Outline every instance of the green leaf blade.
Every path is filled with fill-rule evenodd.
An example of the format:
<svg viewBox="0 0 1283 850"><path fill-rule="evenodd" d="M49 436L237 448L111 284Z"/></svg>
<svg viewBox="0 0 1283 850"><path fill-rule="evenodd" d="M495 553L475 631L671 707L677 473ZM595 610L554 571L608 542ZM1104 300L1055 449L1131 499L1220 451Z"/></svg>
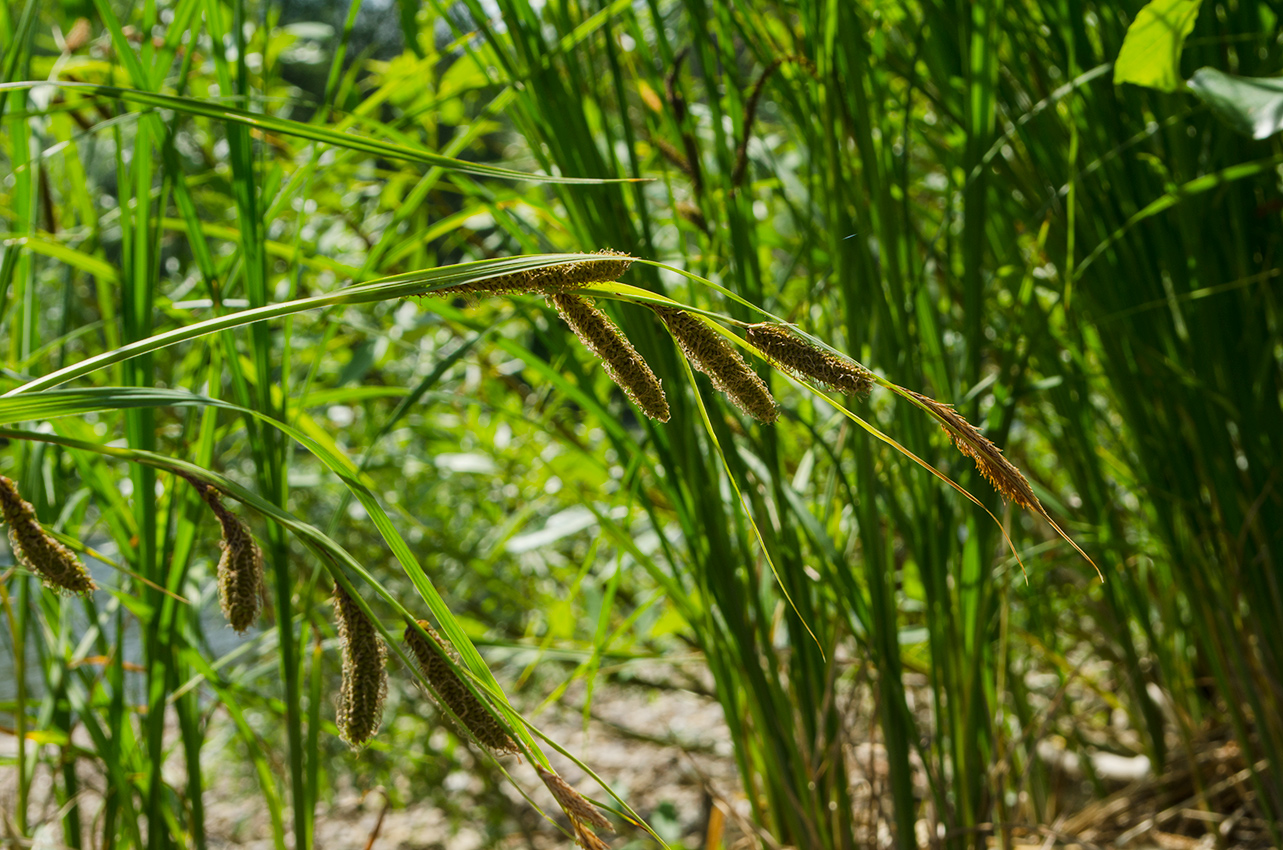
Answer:
<svg viewBox="0 0 1283 850"><path fill-rule="evenodd" d="M1283 129L1283 78L1244 77L1230 74L1208 67L1197 70L1188 83L1189 88L1201 100L1208 105L1216 116L1236 130L1255 139L1266 139Z"/></svg>
<svg viewBox="0 0 1283 850"><path fill-rule="evenodd" d="M1173 93L1184 83L1179 70L1180 56L1185 40L1192 30L1199 13L1202 0L1151 0L1139 13L1128 29L1114 69L1114 84L1131 83Z"/></svg>

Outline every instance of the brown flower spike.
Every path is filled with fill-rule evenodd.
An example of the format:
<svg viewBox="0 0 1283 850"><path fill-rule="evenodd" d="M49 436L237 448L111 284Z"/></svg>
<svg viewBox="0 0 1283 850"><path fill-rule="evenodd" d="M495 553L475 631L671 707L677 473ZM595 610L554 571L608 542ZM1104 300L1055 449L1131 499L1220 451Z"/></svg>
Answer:
<svg viewBox="0 0 1283 850"><path fill-rule="evenodd" d="M607 249L596 252L602 259L583 260L526 270L434 290L425 294L432 295L531 293L547 293L574 289L590 283L609 282L617 280L625 273L633 261L629 255Z"/></svg>
<svg viewBox="0 0 1283 850"><path fill-rule="evenodd" d="M798 376L813 379L826 388L863 397L868 395L874 383L873 374L859 364L826 351L808 342L781 325L770 323L762 323L748 327L747 338L750 343L780 367Z"/></svg>
<svg viewBox="0 0 1283 850"><path fill-rule="evenodd" d="M492 715L460 680L456 672L444 658L442 653L448 653L457 662L457 656L449 642L436 633L427 621L419 620L418 625L422 627L437 645L435 649L411 626L407 625L404 636L405 643L413 654L423 675L432 686L441 702L445 704L464 728L482 744L498 754L518 753L518 747Z"/></svg>
<svg viewBox="0 0 1283 850"><path fill-rule="evenodd" d="M567 324L586 346L601 360L608 375L646 415L661 422L668 422L670 415L668 403L659 380L641 356L606 314L581 297L568 293L549 294L549 300Z"/></svg>
<svg viewBox="0 0 1283 850"><path fill-rule="evenodd" d="M1061 538L1065 541L1095 569L1100 580L1104 581L1103 573L1095 562L1053 519L1037 498L1027 480L1017 467L1005 458L998 447L982 435L978 429L955 411L952 406L898 386L895 391L916 400L941 423L943 429L959 451L973 460L978 470L1003 497L1043 518Z"/></svg>
<svg viewBox="0 0 1283 850"><path fill-rule="evenodd" d="M336 719L341 736L351 747L358 747L374 736L380 724L387 687L385 663L387 651L373 624L340 584L335 583L334 604L339 635L342 643L342 683Z"/></svg>
<svg viewBox="0 0 1283 850"><path fill-rule="evenodd" d="M77 556L47 533L37 520L33 506L21 498L14 481L0 475L0 511L9 527L9 538L13 551L19 562L40 576L45 586L67 594L85 594L97 588L86 568Z"/></svg>
<svg viewBox="0 0 1283 850"><path fill-rule="evenodd" d="M614 832L614 826L597 807L571 786L558 774L536 763L534 768L558 804L571 820L577 842L586 850L598 850L608 847L592 830L599 829Z"/></svg>
<svg viewBox="0 0 1283 850"><path fill-rule="evenodd" d="M663 319L691 363L710 377L715 387L724 393L744 412L764 423L773 423L778 417L778 410L774 400L764 382L722 336L702 321L684 311L657 305L654 310Z"/></svg>
<svg viewBox="0 0 1283 850"><path fill-rule="evenodd" d="M262 552L245 524L222 504L217 489L205 486L201 491L202 496L218 519L222 528L221 555L217 569L220 606L227 621L236 632L243 633L258 619L265 593Z"/></svg>
<svg viewBox="0 0 1283 850"><path fill-rule="evenodd" d="M923 395L909 391L917 399L922 402L941 424L942 428L960 452L972 459L981 473L999 493L1009 500L1026 509L1045 516L1046 513L1023 474L1005 457L997 446L982 435L978 429L954 410L953 406L935 400Z"/></svg>

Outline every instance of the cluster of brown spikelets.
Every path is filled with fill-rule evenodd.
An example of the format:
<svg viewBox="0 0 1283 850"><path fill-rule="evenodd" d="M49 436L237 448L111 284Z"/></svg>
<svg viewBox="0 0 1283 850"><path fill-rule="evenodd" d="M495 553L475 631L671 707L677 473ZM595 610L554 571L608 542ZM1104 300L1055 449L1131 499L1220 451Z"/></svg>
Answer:
<svg viewBox="0 0 1283 850"><path fill-rule="evenodd" d="M456 721L461 733L466 733L497 754L509 754L518 752L517 746L478 698L460 679L455 670L446 658L447 653L457 665L459 659L452 646L434 630L427 621L420 620L416 623L430 636L431 643L409 624L405 629L404 640L415 659L423 676L430 684L441 704Z"/></svg>
<svg viewBox="0 0 1283 850"><path fill-rule="evenodd" d="M544 294L569 290L593 283L616 281L626 272L634 259L625 254L606 249L596 252L602 258L564 263L521 271L434 290L426 294L435 295L539 293Z"/></svg>
<svg viewBox="0 0 1283 850"><path fill-rule="evenodd" d="M609 847L593 830L598 829L614 832L614 826L597 807L565 781L559 774L536 763L535 768L540 777L558 804L570 819L576 841L586 850L605 850Z"/></svg>
<svg viewBox="0 0 1283 850"><path fill-rule="evenodd" d="M436 291L432 294L543 293L569 327L601 361L608 374L647 416L666 423L671 413L659 379L612 320L573 290L587 284L617 280L628 268L633 258L611 251L601 251L601 257L519 272ZM339 583L334 584L334 611L342 649L342 682L336 719L342 738L355 748L367 742L379 728L387 689L387 648L374 624ZM676 307L649 305L668 329L691 364L747 414L767 424L776 421L779 410L767 386L712 322ZM438 700L462 733L499 756L520 750L485 702L459 678L458 657L450 644L422 620L406 626L403 640ZM265 595L262 552L244 522L224 506L216 488L193 481L222 526L218 579L220 606L234 630L244 633L258 617ZM816 346L780 323L763 323L747 326L747 342L778 368L837 392L866 397L876 380L864 366ZM0 475L0 505L15 555L50 587L65 593L86 594L96 587L80 560L39 526L32 506L21 498L13 481ZM947 404L892 385L893 390L912 399L937 420L953 442L1004 498L1043 517L1076 547L1050 518L1021 472L982 433ZM586 850L605 850L608 846L594 830L614 831L604 814L556 773L536 763L539 776L570 820L576 841Z"/></svg>
<svg viewBox="0 0 1283 850"><path fill-rule="evenodd" d="M646 362L612 321L601 311L579 296L568 293L554 293L549 295L549 300L570 328L601 361L608 374L646 415L661 422L668 422L670 415L668 403L659 380Z"/></svg>
<svg viewBox="0 0 1283 850"><path fill-rule="evenodd" d="M86 568L76 555L52 537L37 521L33 506L21 498L14 481L0 475L0 510L9 528L9 539L14 553L19 562L41 577L45 586L66 594L85 594L97 588Z"/></svg>
<svg viewBox="0 0 1283 850"><path fill-rule="evenodd" d="M770 323L761 323L747 327L747 340L780 368L800 377L813 379L826 388L863 397L868 395L874 383L872 373L860 364L823 350L796 335L784 326Z"/></svg>
<svg viewBox="0 0 1283 850"><path fill-rule="evenodd" d="M715 387L724 393L744 412L764 423L774 422L778 416L777 406L765 383L724 337L703 320L683 310L656 306L655 311L665 323L692 365L709 376Z"/></svg>
<svg viewBox="0 0 1283 850"><path fill-rule="evenodd" d="M940 422L942 428L959 451L972 459L981 473L999 493L1022 508L1041 514L1044 510L1028 482L1018 468L1008 460L997 446L982 435L978 429L954 410L953 406L910 391L911 395L923 403L931 414Z"/></svg>
<svg viewBox="0 0 1283 850"><path fill-rule="evenodd" d="M643 357L605 314L572 290L588 284L615 281L629 268L633 258L610 250L597 251L601 258L564 263L434 290L432 295L543 293L569 327L602 362L607 374L646 415L661 422L669 421L670 411L661 383ZM744 412L763 422L774 422L778 415L776 405L765 384L736 351L709 323L682 310L652 305L694 366L703 372Z"/></svg>
<svg viewBox="0 0 1283 850"><path fill-rule="evenodd" d="M221 554L217 569L220 607L227 621L236 632L243 633L256 621L261 610L265 592L262 552L246 525L223 505L217 490L208 486L200 486L201 495L217 518L222 530L220 544Z"/></svg>
<svg viewBox="0 0 1283 850"><path fill-rule="evenodd" d="M504 275L468 284L437 290L432 294L470 293L543 293L571 329L600 360L610 377L647 416L666 423L671 411L658 377L619 329L605 314L572 290L587 284L617 280L630 266L632 257L606 249L598 252L601 258L577 261ZM767 386L714 324L689 312L670 306L647 305L664 323L691 364L706 375L741 411L766 424L778 418L778 407ZM858 363L817 346L781 324L766 322L747 326L746 341L778 368L804 380L812 380L827 390L866 397L876 381L871 371ZM979 470L1004 497L1050 520L1022 473L1002 455L1001 451L950 406L904 389L938 420L957 448L975 461Z"/></svg>
<svg viewBox="0 0 1283 850"><path fill-rule="evenodd" d="M387 688L386 658L387 649L375 626L341 585L336 583L334 587L334 611L342 649L342 683L336 717L341 737L351 746L359 747L374 735L380 725Z"/></svg>

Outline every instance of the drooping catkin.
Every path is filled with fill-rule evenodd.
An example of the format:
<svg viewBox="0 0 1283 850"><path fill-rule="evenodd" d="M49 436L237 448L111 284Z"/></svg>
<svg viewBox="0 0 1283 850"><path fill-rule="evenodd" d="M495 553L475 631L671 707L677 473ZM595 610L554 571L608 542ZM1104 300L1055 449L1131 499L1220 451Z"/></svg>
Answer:
<svg viewBox="0 0 1283 850"><path fill-rule="evenodd" d="M441 653L448 653L457 663L458 659L451 645L435 631L427 621L419 620L417 624L423 628L437 645L435 649L411 626L407 625L404 636L405 643L413 654L423 675L432 686L441 702L452 712L457 721L479 742L499 755L519 752L517 745L471 690L464 685L455 671Z"/></svg>
<svg viewBox="0 0 1283 850"><path fill-rule="evenodd" d="M33 506L21 498L14 481L0 475L0 511L9 527L9 539L14 553L19 562L40 576L45 586L66 594L87 594L98 588L77 556L47 533L37 520Z"/></svg>
<svg viewBox="0 0 1283 850"><path fill-rule="evenodd" d="M614 832L614 826L597 807L571 786L558 774L536 763L534 768L558 804L571 820L576 840L586 850L599 850L608 846L592 831L594 828Z"/></svg>
<svg viewBox="0 0 1283 850"><path fill-rule="evenodd" d="M222 529L220 544L221 554L217 570L220 607L227 621L236 632L243 633L256 621L263 605L265 593L262 552L246 525L222 504L217 489L205 486L200 493L219 521Z"/></svg>
<svg viewBox="0 0 1283 850"><path fill-rule="evenodd" d="M591 283L616 281L627 271L634 259L628 255L608 249L603 249L596 252L602 258L575 261L521 271L434 290L425 294L434 295L529 293L546 293L574 289Z"/></svg>
<svg viewBox="0 0 1283 850"><path fill-rule="evenodd" d="M709 376L715 386L724 393L744 412L764 423L773 423L778 417L778 409L765 383L722 336L700 320L685 311L657 305L654 310L665 322L687 357L695 367Z"/></svg>
<svg viewBox="0 0 1283 850"><path fill-rule="evenodd" d="M338 631L342 644L342 683L336 720L342 738L354 748L370 740L380 725L387 688L387 675L385 665L387 650L373 624L340 584L335 583L334 604Z"/></svg>
<svg viewBox="0 0 1283 850"><path fill-rule="evenodd" d="M670 417L669 406L660 382L643 358L606 314L581 297L568 293L549 294L549 300L570 328L589 349L601 360L608 375L646 415L661 422L667 422Z"/></svg>
<svg viewBox="0 0 1283 850"><path fill-rule="evenodd" d="M960 452L972 459L981 473L1001 495L1018 505L1041 515L1047 515L1028 482L1018 468L1007 459L996 445L982 435L978 429L954 410L952 406L917 393L910 393L923 403L941 424L942 428Z"/></svg>
<svg viewBox="0 0 1283 850"><path fill-rule="evenodd" d="M747 340L780 367L799 376L814 379L828 389L864 396L870 392L874 382L872 373L860 364L823 350L794 334L785 326L772 323L761 323L747 328Z"/></svg>

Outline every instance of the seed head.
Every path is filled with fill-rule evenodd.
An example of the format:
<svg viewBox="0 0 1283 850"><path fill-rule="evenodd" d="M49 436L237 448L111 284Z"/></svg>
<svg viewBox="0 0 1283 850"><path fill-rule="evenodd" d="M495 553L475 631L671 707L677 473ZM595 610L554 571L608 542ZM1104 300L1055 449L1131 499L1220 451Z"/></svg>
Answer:
<svg viewBox="0 0 1283 850"><path fill-rule="evenodd" d="M596 252L602 259L582 260L526 270L435 290L425 294L434 295L533 293L548 293L575 289L590 283L617 281L627 270L634 259L626 254L607 249Z"/></svg>
<svg viewBox="0 0 1283 850"><path fill-rule="evenodd" d="M257 620L265 594L262 552L246 525L223 505L215 488L206 487L201 490L202 496L220 522L222 533L220 544L221 554L217 569L220 606L227 621L236 632L243 633Z"/></svg>
<svg viewBox="0 0 1283 850"><path fill-rule="evenodd" d="M370 620L341 586L336 583L334 590L334 605L338 631L342 644L342 683L336 719L342 738L354 748L368 741L377 731L380 724L387 687L387 676L385 667L386 647Z"/></svg>
<svg viewBox="0 0 1283 850"><path fill-rule="evenodd" d="M14 553L19 562L40 576L45 586L66 594L87 594L98 588L77 556L47 533L37 520L33 506L21 498L14 481L0 475L0 511L9 527L9 539Z"/></svg>
<svg viewBox="0 0 1283 850"><path fill-rule="evenodd" d="M744 412L764 423L773 423L778 417L778 411L774 400L764 382L724 338L702 321L684 311L656 305L655 311L665 322L687 357L695 367L709 376L715 386L724 393Z"/></svg>
<svg viewBox="0 0 1283 850"><path fill-rule="evenodd" d="M592 830L593 828L614 832L614 827L600 810L556 773L536 763L534 768L558 804L571 820L577 842L586 850L597 850L608 847Z"/></svg>
<svg viewBox="0 0 1283 850"><path fill-rule="evenodd" d="M955 411L953 407L917 393L911 394L923 403L941 424L943 429L957 448L965 455L972 458L980 472L1001 495L1020 506L1046 517L1046 513L1026 479L1017 467L1005 458L997 446L982 435L978 429Z"/></svg>
<svg viewBox="0 0 1283 850"><path fill-rule="evenodd" d="M748 327L747 340L780 367L799 376L814 379L825 388L866 397L874 384L872 373L860 364L825 351L790 332L785 326L771 323L762 323Z"/></svg>
<svg viewBox="0 0 1283 850"><path fill-rule="evenodd" d="M667 422L670 417L669 407L660 382L643 358L606 314L581 297L568 293L554 293L549 296L549 300L570 328L589 349L600 358L608 375L646 415L661 422Z"/></svg>
<svg viewBox="0 0 1283 850"><path fill-rule="evenodd" d="M414 656L423 675L431 685L440 701L452 712L458 723L479 742L498 754L518 753L518 747L490 712L460 680L458 675L444 657L447 653L457 662L457 656L450 644L436 632L427 621L419 620L418 624L429 634L436 646L432 646L411 626L407 625L404 636L405 643Z"/></svg>
<svg viewBox="0 0 1283 850"><path fill-rule="evenodd" d="M583 850L610 850L610 845L597 836L588 826L578 821L572 820L573 829L575 840Z"/></svg>

